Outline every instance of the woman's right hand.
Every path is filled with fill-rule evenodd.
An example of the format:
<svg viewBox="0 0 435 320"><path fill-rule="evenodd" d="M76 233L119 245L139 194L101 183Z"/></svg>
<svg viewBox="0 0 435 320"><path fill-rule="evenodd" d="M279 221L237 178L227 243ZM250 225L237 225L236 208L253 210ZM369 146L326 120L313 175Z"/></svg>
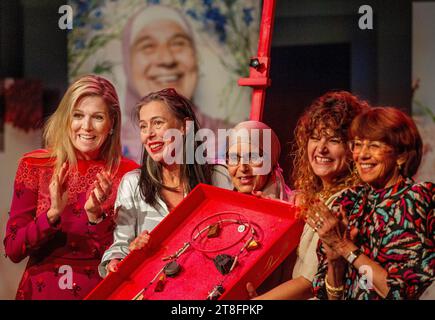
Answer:
<svg viewBox="0 0 435 320"><path fill-rule="evenodd" d="M340 254L336 251L331 248L325 243L323 241L323 247L325 251L326 259L327 257L328 262L335 263L341 260L342 258Z"/></svg>
<svg viewBox="0 0 435 320"><path fill-rule="evenodd" d="M53 176L49 186L50 199L51 203L50 208L47 213L48 220L51 224L55 224L64 210L67 204L68 198L68 194L66 184L66 180L68 168L67 164L63 163L59 173Z"/></svg>
<svg viewBox="0 0 435 320"><path fill-rule="evenodd" d="M139 250L149 245L150 237L149 232L146 230L145 230L136 238L130 243L129 248L130 251Z"/></svg>
<svg viewBox="0 0 435 320"><path fill-rule="evenodd" d="M254 299L254 298L258 297L258 295L253 284L250 282L249 281L246 285L246 289L248 293L248 295L250 299Z"/></svg>
<svg viewBox="0 0 435 320"><path fill-rule="evenodd" d="M118 264L119 264L121 260L117 259L113 259L106 265L106 269L107 273L116 272L118 271Z"/></svg>

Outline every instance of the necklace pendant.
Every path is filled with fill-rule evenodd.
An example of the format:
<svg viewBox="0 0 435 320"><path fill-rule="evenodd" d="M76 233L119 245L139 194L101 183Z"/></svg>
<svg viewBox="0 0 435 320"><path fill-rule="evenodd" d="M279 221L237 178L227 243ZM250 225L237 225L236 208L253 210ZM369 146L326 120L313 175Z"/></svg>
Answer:
<svg viewBox="0 0 435 320"><path fill-rule="evenodd" d="M181 268L181 267L175 260L170 262L165 265L163 271L165 275L169 277L173 277L177 275L179 272Z"/></svg>
<svg viewBox="0 0 435 320"><path fill-rule="evenodd" d="M226 254L221 254L217 256L213 259L213 260L216 267L221 274L224 275L228 274L231 270L234 260L234 257L231 256Z"/></svg>
<svg viewBox="0 0 435 320"><path fill-rule="evenodd" d="M246 229L245 225L241 224L242 225L239 225L237 229L239 233L241 233L245 231Z"/></svg>
<svg viewBox="0 0 435 320"><path fill-rule="evenodd" d="M245 248L249 251L257 249L259 246L259 242L258 242L254 239L252 239L249 243L247 247Z"/></svg>
<svg viewBox="0 0 435 320"><path fill-rule="evenodd" d="M214 238L218 236L219 235L220 227L218 223L217 223L210 226L207 234L207 238Z"/></svg>
<svg viewBox="0 0 435 320"><path fill-rule="evenodd" d="M156 292L161 292L163 291L166 280L166 278L165 274L162 274L159 278L156 284L156 286L154 290Z"/></svg>
<svg viewBox="0 0 435 320"><path fill-rule="evenodd" d="M224 287L221 285L217 285L209 294L207 298L207 300L217 300L225 291Z"/></svg>

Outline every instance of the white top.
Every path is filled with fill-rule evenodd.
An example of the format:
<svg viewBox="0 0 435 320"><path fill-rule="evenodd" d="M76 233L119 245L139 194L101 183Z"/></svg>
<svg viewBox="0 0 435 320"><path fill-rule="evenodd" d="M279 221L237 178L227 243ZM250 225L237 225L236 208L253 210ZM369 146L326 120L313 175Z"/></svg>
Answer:
<svg viewBox="0 0 435 320"><path fill-rule="evenodd" d="M306 223L303 230L298 247L297 252L297 259L293 271L292 278L295 279L301 276L311 282L314 278L317 272L318 267L317 248L319 237L317 233ZM325 203L329 208L333 202L338 196L342 191L340 191L331 196Z"/></svg>
<svg viewBox="0 0 435 320"><path fill-rule="evenodd" d="M151 231L158 225L169 212L167 204L156 194L157 204L152 206L144 201L141 196L139 187L140 169L136 169L124 175L119 185L117 196L114 207L117 212L116 225L114 232L114 242L104 253L100 264L98 270L101 277L105 277L107 272L105 266L113 259L124 259L130 252L128 248L130 243L145 230ZM222 165L214 165L212 173L212 185L225 189L232 190L233 186L226 167Z"/></svg>

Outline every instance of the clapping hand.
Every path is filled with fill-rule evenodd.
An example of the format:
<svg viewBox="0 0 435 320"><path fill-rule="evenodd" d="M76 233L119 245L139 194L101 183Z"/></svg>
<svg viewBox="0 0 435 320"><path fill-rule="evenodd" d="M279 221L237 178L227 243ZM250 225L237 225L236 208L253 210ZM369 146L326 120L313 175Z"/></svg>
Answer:
<svg viewBox="0 0 435 320"><path fill-rule="evenodd" d="M56 223L60 216L64 210L67 204L68 198L68 194L67 190L66 181L68 169L68 165L64 162L58 174L54 174L51 180L49 187L50 199L51 203L49 211L47 213L48 220L52 224Z"/></svg>
<svg viewBox="0 0 435 320"><path fill-rule="evenodd" d="M112 183L109 174L104 171L96 175L97 179L94 183L94 188L91 192L85 204L84 208L87 214L90 221L94 221L101 217L102 213L102 205L108 198L111 194L112 190Z"/></svg>
<svg viewBox="0 0 435 320"><path fill-rule="evenodd" d="M340 211L338 217L334 215L324 203L320 201L314 201L307 211L307 222L318 234L324 245L325 251L327 256L330 261L340 258L339 250L344 241L349 241L354 242L358 232L357 228L352 229L350 233L346 232L348 225L348 221L346 213L343 207L340 207Z"/></svg>

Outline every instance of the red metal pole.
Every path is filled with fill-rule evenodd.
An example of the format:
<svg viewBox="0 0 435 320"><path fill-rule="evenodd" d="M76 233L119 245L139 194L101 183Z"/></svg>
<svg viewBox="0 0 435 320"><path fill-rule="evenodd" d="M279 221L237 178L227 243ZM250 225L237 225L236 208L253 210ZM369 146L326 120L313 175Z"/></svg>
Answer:
<svg viewBox="0 0 435 320"><path fill-rule="evenodd" d="M270 52L275 9L275 0L264 0L263 3L262 18L261 18L259 39L257 57L252 58L250 64L250 73L249 78L240 78L238 82L239 86L249 86L253 88L251 107L250 120L262 121L266 89L272 83L269 77L270 63Z"/></svg>

